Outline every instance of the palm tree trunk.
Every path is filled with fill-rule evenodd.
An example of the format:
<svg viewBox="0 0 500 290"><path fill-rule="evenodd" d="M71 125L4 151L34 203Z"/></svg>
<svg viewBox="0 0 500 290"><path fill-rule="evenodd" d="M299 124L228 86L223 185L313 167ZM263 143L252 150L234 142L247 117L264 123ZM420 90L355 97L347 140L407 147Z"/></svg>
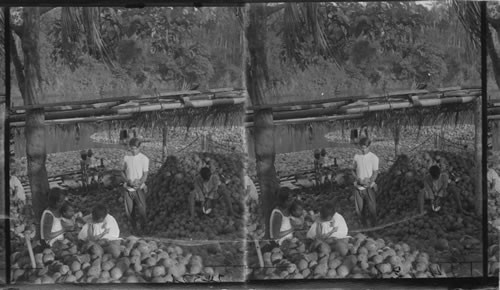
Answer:
<svg viewBox="0 0 500 290"><path fill-rule="evenodd" d="M265 103L265 89L269 81L266 47L267 41L267 30L266 23L265 4L250 4L244 16L249 18L245 21L246 43L248 48L245 69L247 90L252 103L257 106ZM269 222L271 213L275 200L275 193L279 184L274 164L275 160L274 128L272 110L269 109L265 110L258 110L255 112L254 131L254 141L257 176L259 181L261 192L261 197L260 202L262 215L265 225L265 238L269 238Z"/></svg>
<svg viewBox="0 0 500 290"><path fill-rule="evenodd" d="M45 118L43 109L35 109L26 111L26 127L25 131L26 143L26 154L28 162L28 176L30 184L35 215L35 223L39 223L43 211L46 206L49 187L45 164L46 160L45 127L44 123ZM16 66L16 71L24 75L24 82L18 80L25 106L35 104L41 99L42 94L39 47L40 19L40 13L39 8L24 8L23 17L23 34L21 38L21 44L24 56L24 70L20 67Z"/></svg>
<svg viewBox="0 0 500 290"><path fill-rule="evenodd" d="M492 34L491 33L490 29L489 28L486 34L487 36L487 46L488 54L490 57L493 70L494 77L497 84L497 87L500 88L500 58L495 48ZM497 33L500 38L500 31L497 31Z"/></svg>

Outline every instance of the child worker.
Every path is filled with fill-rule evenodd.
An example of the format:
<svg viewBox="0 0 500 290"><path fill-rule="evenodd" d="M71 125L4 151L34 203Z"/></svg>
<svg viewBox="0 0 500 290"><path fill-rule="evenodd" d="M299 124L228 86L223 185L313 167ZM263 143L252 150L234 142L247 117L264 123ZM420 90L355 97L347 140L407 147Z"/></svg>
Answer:
<svg viewBox="0 0 500 290"><path fill-rule="evenodd" d="M126 213L134 231L138 231L137 224L137 218L139 218L141 225L140 229L145 230L147 224L146 203L146 199L147 187L145 183L148 177L149 165L149 159L144 154L140 152L141 141L136 138L132 138L129 143L129 149L131 154L124 157L122 174L126 181L124 184L125 189L124 192L124 200Z"/></svg>
<svg viewBox="0 0 500 290"><path fill-rule="evenodd" d="M75 241L78 235L74 235L75 232L80 230L86 222L83 218L83 214L80 212L76 213L72 205L66 202L60 207L61 219L61 223L64 228L73 229L74 231L68 232L65 233L65 237Z"/></svg>
<svg viewBox="0 0 500 290"><path fill-rule="evenodd" d="M324 240L332 238L339 239L343 239L348 238L348 228L344 218L340 214L335 211L335 205L331 202L327 202L321 207L320 212L319 218L312 224L307 234L307 239L322 239Z"/></svg>
<svg viewBox="0 0 500 290"><path fill-rule="evenodd" d="M108 213L107 209L104 205L98 204L92 210L91 217L89 221L83 226L78 236L78 240L88 240L95 241L104 239L109 240L119 240L120 230L115 218Z"/></svg>
<svg viewBox="0 0 500 290"><path fill-rule="evenodd" d="M354 196L356 211L361 220L362 223L365 227L370 222L371 226L375 226L377 222L376 205L376 195L377 187L375 182L378 176L379 164L379 158L374 153L370 152L371 141L367 138L360 138L359 145L361 154L355 154L354 158L353 167L355 179L354 186ZM367 220L365 213L365 206L368 210L371 218Z"/></svg>
<svg viewBox="0 0 500 290"><path fill-rule="evenodd" d="M227 208L227 212L230 217L233 213L230 197L226 190L220 188L222 184L218 174L212 172L209 167L203 167L195 178L193 186L189 196L189 206L191 220L195 218L195 206L200 206L203 213L207 215L211 214L215 207L215 203L222 197Z"/></svg>
<svg viewBox="0 0 500 290"><path fill-rule="evenodd" d="M426 204L429 205L434 212L438 212L442 207L445 199L448 195L448 191L449 179L448 174L441 172L440 166L434 165L429 169L429 173L425 176L424 181L424 187L421 191L419 195L419 211L421 214L424 213L424 208ZM451 191L454 196L457 206L458 210L461 214L463 211L460 199L456 191Z"/></svg>

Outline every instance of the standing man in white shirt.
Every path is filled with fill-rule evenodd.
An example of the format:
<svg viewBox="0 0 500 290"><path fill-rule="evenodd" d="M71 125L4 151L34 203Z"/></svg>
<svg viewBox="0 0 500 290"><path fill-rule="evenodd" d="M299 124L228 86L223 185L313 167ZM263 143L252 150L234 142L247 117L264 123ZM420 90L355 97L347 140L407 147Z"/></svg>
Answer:
<svg viewBox="0 0 500 290"><path fill-rule="evenodd" d="M368 225L366 217L363 211L366 205L370 215L370 219L369 219L371 226L376 225L376 199L375 195L376 189L376 184L375 182L378 175L379 165L379 158L374 153L370 152L371 141L366 137L360 139L359 144L361 150L361 154L356 154L354 157L353 167L355 174L356 180L354 184L355 188L354 193L356 212L360 216L362 224L366 227Z"/></svg>
<svg viewBox="0 0 500 290"><path fill-rule="evenodd" d="M144 154L140 153L140 147L141 143L139 139L135 138L132 138L129 143L131 155L127 155L124 157L123 168L123 176L126 181L125 186L124 198L126 213L131 223L134 230L137 231L136 224L136 219L137 213L140 217L142 226L141 229L145 229L147 223L146 206L146 196L147 188L145 183L147 179L149 168L149 159Z"/></svg>

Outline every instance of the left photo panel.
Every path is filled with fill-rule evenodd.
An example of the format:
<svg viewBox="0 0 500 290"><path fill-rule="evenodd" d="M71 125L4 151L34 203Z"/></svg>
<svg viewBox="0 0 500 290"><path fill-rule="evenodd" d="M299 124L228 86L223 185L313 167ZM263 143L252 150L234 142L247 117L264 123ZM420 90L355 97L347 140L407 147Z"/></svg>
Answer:
<svg viewBox="0 0 500 290"><path fill-rule="evenodd" d="M5 176L5 163L8 156L5 151L5 128L6 106L5 68L5 64L4 33L4 8L0 8L0 147L1 145L0 154L0 173L2 177ZM6 273L7 269L6 264L6 243L5 245L6 238L5 234L6 230L6 207L5 203L6 199L5 193L6 189L6 178L0 178L0 216L2 217L0 221L0 285L5 284L6 282Z"/></svg>
<svg viewBox="0 0 500 290"><path fill-rule="evenodd" d="M17 184L10 196L11 232L11 284L85 283L171 283L242 282L245 278L245 196L243 170L245 161L244 122L246 92L243 88L243 31L238 7L151 7L140 9L105 7L18 7L10 9L11 105L8 110L11 150L10 178ZM0 83L0 96L5 84Z"/></svg>

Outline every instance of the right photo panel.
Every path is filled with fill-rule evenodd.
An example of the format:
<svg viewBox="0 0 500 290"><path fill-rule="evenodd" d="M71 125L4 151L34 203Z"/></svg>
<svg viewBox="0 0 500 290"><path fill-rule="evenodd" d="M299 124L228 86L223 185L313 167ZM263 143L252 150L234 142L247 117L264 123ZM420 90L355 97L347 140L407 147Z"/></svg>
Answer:
<svg viewBox="0 0 500 290"><path fill-rule="evenodd" d="M500 62L498 52L500 48L499 38L500 28L498 24L500 21L500 4L495 2L486 2L488 26L482 37L486 37L487 47L487 80L488 106L487 110L488 118L488 138L487 175L488 209L488 276L499 276L499 248L500 242L499 238L500 224L500 134Z"/></svg>
<svg viewBox="0 0 500 290"><path fill-rule="evenodd" d="M480 16L479 5L459 2L423 2L318 3L248 4L244 20L247 47L246 82L249 98L245 121L248 155L245 180L247 192L248 277L249 281L275 279L408 278L481 277L486 274L483 269L482 180L481 67ZM500 180L494 166L500 167L500 161L490 165L492 180L489 184L490 240L489 275L498 274L498 236L494 226L499 200ZM493 149L500 150L500 137L494 134L500 129L491 116ZM491 63L490 89L498 95L495 73L500 73ZM491 26L492 44L498 47L497 31Z"/></svg>

